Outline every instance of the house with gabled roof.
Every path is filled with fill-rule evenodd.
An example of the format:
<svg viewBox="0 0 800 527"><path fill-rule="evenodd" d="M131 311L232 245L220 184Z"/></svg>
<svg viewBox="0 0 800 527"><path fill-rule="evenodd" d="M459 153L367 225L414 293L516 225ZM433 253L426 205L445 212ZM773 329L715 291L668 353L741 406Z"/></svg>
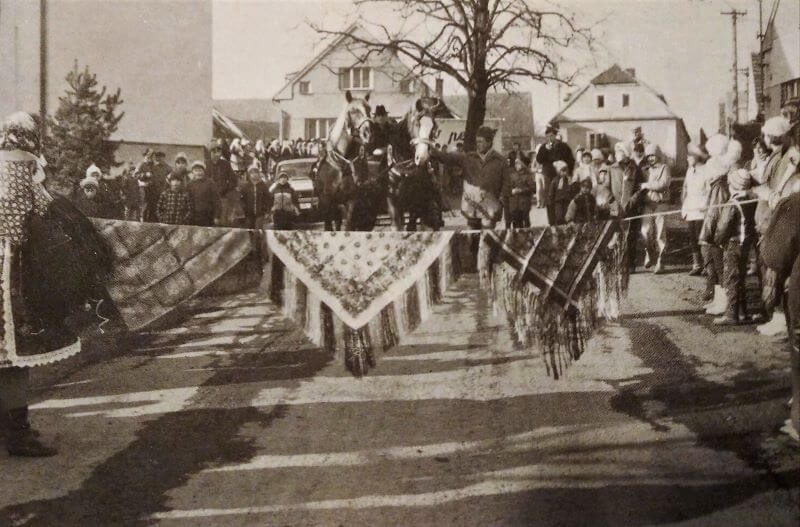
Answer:
<svg viewBox="0 0 800 527"><path fill-rule="evenodd" d="M558 125L562 138L573 150L579 146L612 150L617 141L631 141L634 128L641 127L646 140L659 146L662 152L677 169L684 169L689 136L682 119L671 110L663 95L637 77L634 69L624 69L615 64L594 78L571 97L563 108L551 121Z"/></svg>
<svg viewBox="0 0 800 527"><path fill-rule="evenodd" d="M761 45L760 53L763 58L764 92L764 112L766 119L778 115L783 104L789 99L800 96L800 32L797 27L800 19L800 3L796 0L773 0L772 6Z"/></svg>
<svg viewBox="0 0 800 527"><path fill-rule="evenodd" d="M388 52L366 54L350 36L366 31L359 25L353 24L329 43L322 51L298 71L287 76L286 83L273 97L273 101L281 110L280 134L283 139L308 138L325 138L345 103L345 91L350 90L356 98L369 93L371 106L383 105L392 118L401 118L420 95L429 95L433 90L395 54Z"/></svg>

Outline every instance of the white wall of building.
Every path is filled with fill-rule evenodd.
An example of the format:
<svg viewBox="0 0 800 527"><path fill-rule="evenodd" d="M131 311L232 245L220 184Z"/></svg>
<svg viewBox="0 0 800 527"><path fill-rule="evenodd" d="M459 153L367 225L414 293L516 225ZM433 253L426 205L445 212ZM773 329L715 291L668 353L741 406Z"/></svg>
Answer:
<svg viewBox="0 0 800 527"><path fill-rule="evenodd" d="M640 119L644 117L661 117L670 115L662 101L646 87L636 84L609 84L605 85L589 85L585 92L561 114L561 118L566 120L611 119ZM629 103L627 107L623 106L623 97L626 93L629 97ZM598 107L598 96L604 96L604 107Z"/></svg>
<svg viewBox="0 0 800 527"><path fill-rule="evenodd" d="M371 69L370 88L349 88L354 97L362 97L369 93L372 108L379 104L384 105L391 116L399 117L405 113L413 102L418 98L422 85L417 83L411 93L401 93L400 81L409 75L409 69L397 58L388 53L371 55L364 63L359 63L357 58L359 54L357 50L349 49L344 43L333 50L316 65L303 75L295 78L290 85L276 95L275 99L280 108L289 115L288 128L284 125L283 135L285 139L306 138L306 119L336 119L346 104L344 89L340 89L338 74L340 68L367 67ZM300 94L300 82L310 82L310 94Z"/></svg>

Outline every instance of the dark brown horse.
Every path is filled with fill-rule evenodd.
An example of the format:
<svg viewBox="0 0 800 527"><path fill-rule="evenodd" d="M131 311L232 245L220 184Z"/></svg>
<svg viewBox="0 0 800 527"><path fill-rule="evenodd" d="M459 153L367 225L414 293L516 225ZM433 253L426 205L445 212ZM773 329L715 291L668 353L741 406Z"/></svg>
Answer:
<svg viewBox="0 0 800 527"><path fill-rule="evenodd" d="M317 190L320 200L320 210L327 229L334 230L340 222L345 230L352 230L352 219L353 209L356 198L356 188L351 160L355 157L360 145L368 146L374 139L374 123L371 117L371 108L369 104L369 93L363 98L354 98L348 90L346 96L346 104L336 121L328 137L326 161L320 168L317 177Z"/></svg>

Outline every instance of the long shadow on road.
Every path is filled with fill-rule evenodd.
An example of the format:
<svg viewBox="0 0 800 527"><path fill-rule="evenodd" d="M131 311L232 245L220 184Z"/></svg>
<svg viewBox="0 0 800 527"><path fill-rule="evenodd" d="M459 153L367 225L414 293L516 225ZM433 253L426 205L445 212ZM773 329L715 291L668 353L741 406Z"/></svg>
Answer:
<svg viewBox="0 0 800 527"><path fill-rule="evenodd" d="M632 351L652 373L621 381L617 385L618 391L611 399L612 408L650 424L655 431L667 431L669 426L664 419L682 424L696 435L698 444L715 450L732 452L754 470L770 472L770 465L765 461L762 443L765 437L776 434L775 425L785 419L785 409L774 403L788 397L790 388L786 376L776 378L775 371L761 371L753 363L725 384L710 381L698 372L698 362L683 354L660 326L629 319L622 324L630 330ZM773 478L776 485L783 488L793 488L800 485L800 468L781 473L781 478Z"/></svg>
<svg viewBox="0 0 800 527"><path fill-rule="evenodd" d="M192 409L194 398L183 411L163 414L154 420L143 423L131 443L96 467L79 488L60 497L9 506L0 512L0 525L50 526L123 525L156 523L141 519L155 512L167 510L168 492L185 484L190 477L213 463L240 463L250 460L258 451L253 439L239 437L239 431L249 423L264 429L287 414L288 407L279 405L265 411L254 408L232 408ZM225 365L236 369L215 371L200 387L234 383L241 386L236 399L250 401L263 387L263 381L281 380L296 385L313 376L331 362L333 357L319 350L290 353L293 347L309 348L299 335L299 330L292 331L290 321L283 321L281 331L266 332L261 338L263 346L287 351L279 353L255 353L230 355ZM192 335L182 335L169 343L173 347L191 340ZM291 366L289 376L284 368L268 369L269 365Z"/></svg>

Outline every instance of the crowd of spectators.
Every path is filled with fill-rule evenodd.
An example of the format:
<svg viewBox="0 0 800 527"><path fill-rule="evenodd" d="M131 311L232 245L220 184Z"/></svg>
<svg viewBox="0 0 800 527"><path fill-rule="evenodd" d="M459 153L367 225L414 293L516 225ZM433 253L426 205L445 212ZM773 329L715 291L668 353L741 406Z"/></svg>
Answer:
<svg viewBox="0 0 800 527"><path fill-rule="evenodd" d="M208 164L203 160L190 161L185 153L176 154L172 165L168 164L164 152L147 149L139 163L129 162L118 176L104 173L94 163L88 168L72 197L73 202L87 217L201 226L263 227L270 216L275 220L274 228L290 228L299 212L298 200L285 175L274 175L274 165L280 160L306 156L312 146L311 142L288 142L281 152L271 155L260 140L252 149L249 142L237 140L229 142L222 140L214 141L209 147L210 156ZM319 145L313 142L314 151L318 151Z"/></svg>

